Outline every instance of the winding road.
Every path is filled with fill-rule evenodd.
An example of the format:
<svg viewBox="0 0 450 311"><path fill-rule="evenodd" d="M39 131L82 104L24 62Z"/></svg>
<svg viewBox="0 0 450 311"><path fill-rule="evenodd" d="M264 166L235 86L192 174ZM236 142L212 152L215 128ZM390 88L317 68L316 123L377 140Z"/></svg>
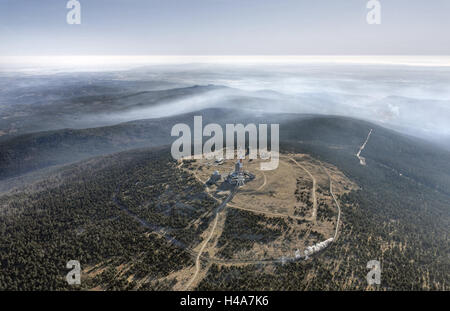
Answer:
<svg viewBox="0 0 450 311"><path fill-rule="evenodd" d="M304 218L299 216L292 215L286 214L275 213L267 211L251 209L242 207L232 204L228 204L229 207L242 210L248 211L250 212L264 214L276 217L280 217L289 218L300 220L304 220Z"/></svg>
<svg viewBox="0 0 450 311"><path fill-rule="evenodd" d="M264 171L261 171L263 175L264 179L264 180L263 184L255 191L259 191L266 185L267 179L265 174Z"/></svg>
<svg viewBox="0 0 450 311"><path fill-rule="evenodd" d="M204 241L202 246L196 258L195 264L196 268L194 274L190 280L187 284L184 290L188 290L191 285L196 278L200 270L200 264L201 266L200 260L204 249L209 242L214 232L217 225L219 214L230 200L231 200L237 191L238 187L239 186L235 186L230 192L230 193L227 197L216 209L214 213L216 214L215 217L213 226L209 235L205 241Z"/></svg>
<svg viewBox="0 0 450 311"><path fill-rule="evenodd" d="M294 159L291 157L288 158L295 163L295 164L301 168L309 175L313 182L312 194L313 202L313 210L311 218L311 222L312 221L316 222L317 216L317 208L316 189L316 185L317 183L315 178L305 167L300 164Z"/></svg>
<svg viewBox="0 0 450 311"><path fill-rule="evenodd" d="M335 233L333 239L334 242L337 238L339 226L341 214L341 209L339 204L332 189L332 181L331 176L326 168L322 166L323 169L327 175L329 179L330 185L330 192L336 205L338 209L338 214L336 226Z"/></svg>
<svg viewBox="0 0 450 311"><path fill-rule="evenodd" d="M168 229L157 225L151 224L145 220L135 214L131 211L125 206L117 199L117 195L120 190L120 184L116 189L112 199L114 203L118 206L120 210L124 211L124 212L142 225L142 226L163 237L170 243L176 246L187 250L186 244L182 242L167 234Z"/></svg>
<svg viewBox="0 0 450 311"><path fill-rule="evenodd" d="M364 157L360 156L361 153L364 149L373 131L373 129L371 129L364 143L360 148L357 154L356 155L359 160L360 160L360 164L364 166L366 165L366 161Z"/></svg>

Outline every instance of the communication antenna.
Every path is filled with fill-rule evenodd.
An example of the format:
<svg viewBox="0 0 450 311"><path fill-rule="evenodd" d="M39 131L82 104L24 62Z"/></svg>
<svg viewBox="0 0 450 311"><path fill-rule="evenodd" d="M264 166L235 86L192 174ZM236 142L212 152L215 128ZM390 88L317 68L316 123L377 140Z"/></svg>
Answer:
<svg viewBox="0 0 450 311"><path fill-rule="evenodd" d="M240 186L244 186L245 182L245 176L241 174L239 174L237 178L237 185Z"/></svg>

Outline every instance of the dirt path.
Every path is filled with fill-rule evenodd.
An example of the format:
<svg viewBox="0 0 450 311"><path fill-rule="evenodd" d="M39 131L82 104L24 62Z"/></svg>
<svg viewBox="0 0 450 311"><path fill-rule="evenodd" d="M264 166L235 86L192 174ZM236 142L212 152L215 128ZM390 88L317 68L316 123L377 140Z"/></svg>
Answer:
<svg viewBox="0 0 450 311"><path fill-rule="evenodd" d="M213 226L209 235L205 241L204 242L196 258L196 263L195 261L196 269L191 279L188 283L185 288L185 290L188 290L192 283L196 278L200 270L200 260L204 249L210 240L213 235L215 229L217 225L219 214L226 206L228 202L232 199L235 194L238 188L234 188L230 193L227 198L223 201L215 211L216 215L214 221Z"/></svg>
<svg viewBox="0 0 450 311"><path fill-rule="evenodd" d="M229 207L242 210L249 211L249 212L265 214L276 217L282 217L295 219L300 220L304 220L304 218L302 217L292 215L276 213L271 212L267 211L256 210L254 209L245 208L232 204L228 204Z"/></svg>
<svg viewBox="0 0 450 311"><path fill-rule="evenodd" d="M288 158L295 163L295 164L301 168L309 175L313 182L312 194L313 202L313 210L311 218L311 221L316 222L317 216L317 206L316 191L316 187L317 183L315 178L305 167L300 164L295 160L291 157Z"/></svg>
<svg viewBox="0 0 450 311"><path fill-rule="evenodd" d="M193 172L192 172L194 176L200 183L204 184L207 182L205 181L204 181L198 177L198 176L194 170Z"/></svg>
<svg viewBox="0 0 450 311"><path fill-rule="evenodd" d="M169 235L168 232L171 231L167 228L162 227L148 222L134 213L120 202L117 197L120 190L120 184L116 189L115 193L113 195L112 200L115 205L121 210L136 221L142 226L148 229L152 232L166 239L170 243L174 245L183 249L187 249L187 246L182 242Z"/></svg>
<svg viewBox="0 0 450 311"><path fill-rule="evenodd" d="M371 129L364 143L360 148L357 154L356 155L359 160L361 165L366 166L366 161L364 157L360 156L361 153L364 149L372 133L373 129Z"/></svg>
<svg viewBox="0 0 450 311"><path fill-rule="evenodd" d="M219 213L217 213L215 218L214 221L213 226L209 235L203 244L197 255L195 263L195 270L194 274L188 283L185 288L185 290L188 290L191 285L196 278L200 270L200 258L204 250L204 249L209 242L216 228L219 216Z"/></svg>
<svg viewBox="0 0 450 311"><path fill-rule="evenodd" d="M259 191L266 185L267 179L265 174L264 171L261 171L264 177L264 181L262 185L256 190Z"/></svg>
<svg viewBox="0 0 450 311"><path fill-rule="evenodd" d="M335 241L337 237L338 233L340 220L341 214L341 209L339 204L332 189L332 180L331 176L326 168L322 166L323 169L327 175L329 179L330 185L330 192L336 205L338 209L338 215L336 225L335 233L333 239L333 241Z"/></svg>

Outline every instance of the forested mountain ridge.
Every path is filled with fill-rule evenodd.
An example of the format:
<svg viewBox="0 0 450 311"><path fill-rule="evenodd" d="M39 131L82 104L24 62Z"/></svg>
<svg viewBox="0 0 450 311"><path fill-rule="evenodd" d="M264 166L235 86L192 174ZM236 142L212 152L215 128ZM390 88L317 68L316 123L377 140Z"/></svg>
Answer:
<svg viewBox="0 0 450 311"><path fill-rule="evenodd" d="M67 289L65 263L71 259L79 259L86 270L81 289L172 289L175 280L169 276L181 268L194 265L192 247L201 242L200 235L213 220L210 213L218 204L206 195L203 187L193 175L179 169L170 154L169 146L159 148L131 149L137 146L168 144L167 134L173 124L181 122L191 124L197 112L171 118L135 121L114 126L82 130L66 130L29 134L1 142L2 178L53 166L53 171L42 171L40 180L0 196L0 239L1 289ZM205 125L220 116L222 122L263 123L280 122L281 152L305 153L316 159L335 165L361 188L338 198L342 205L342 225L338 241L310 261L274 265L273 269L264 269L259 266L212 267L196 289L335 290L367 289L366 265L369 260L379 260L382 265L382 284L376 288L384 290L439 289L448 290L450 265L449 258L450 197L448 193L450 156L448 152L422 140L400 134L365 121L339 117L303 115L253 116L242 115L236 120L236 111L211 109L203 112ZM366 160L366 165L361 165L356 153L367 138L369 130L373 131L362 154ZM252 223L243 218L239 225L252 232ZM64 165L65 161L77 162L58 168L54 165ZM131 150L113 153L125 149Z"/></svg>
<svg viewBox="0 0 450 311"><path fill-rule="evenodd" d="M179 122L192 125L194 116L199 115L203 116L203 125L214 122L222 125L228 123L280 123L280 141L298 143L329 152L345 152L353 156L365 140L370 129L374 129L374 134L363 153L369 162L373 160L417 181L427 184L448 194L450 187L450 152L424 140L399 133L369 122L345 117L292 114L270 114L250 115L245 111L237 111L233 109L207 109L200 111L164 118L133 121L111 126L86 129L67 129L21 135L0 142L0 179L17 176L34 170L56 165L66 164L91 157L136 148L169 145L176 137L170 137L171 127Z"/></svg>

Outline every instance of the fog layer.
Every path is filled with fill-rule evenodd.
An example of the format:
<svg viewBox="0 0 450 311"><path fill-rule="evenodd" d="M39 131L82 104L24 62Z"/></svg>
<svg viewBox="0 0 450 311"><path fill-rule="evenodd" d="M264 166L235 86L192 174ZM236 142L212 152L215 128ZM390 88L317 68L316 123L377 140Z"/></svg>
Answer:
<svg viewBox="0 0 450 311"><path fill-rule="evenodd" d="M368 120L411 134L436 140L444 139L450 136L450 67L355 63L349 64L309 63L211 64L207 63L185 64L179 65L171 64L146 66L130 70L82 73L35 74L31 76L12 72L0 76L0 108L5 118L0 123L0 131L8 131L11 124L5 121L19 117L13 106L34 107L51 104L56 113L60 115L63 123L67 121L67 127L91 127L133 120L169 116L210 107L235 107L263 112L285 112L327 114L347 116ZM66 107L78 103L81 96L84 101L83 107L75 111ZM95 109L88 109L90 96L94 97ZM108 95L103 99L114 104L102 106L102 95ZM156 91L166 90L163 96Z"/></svg>

